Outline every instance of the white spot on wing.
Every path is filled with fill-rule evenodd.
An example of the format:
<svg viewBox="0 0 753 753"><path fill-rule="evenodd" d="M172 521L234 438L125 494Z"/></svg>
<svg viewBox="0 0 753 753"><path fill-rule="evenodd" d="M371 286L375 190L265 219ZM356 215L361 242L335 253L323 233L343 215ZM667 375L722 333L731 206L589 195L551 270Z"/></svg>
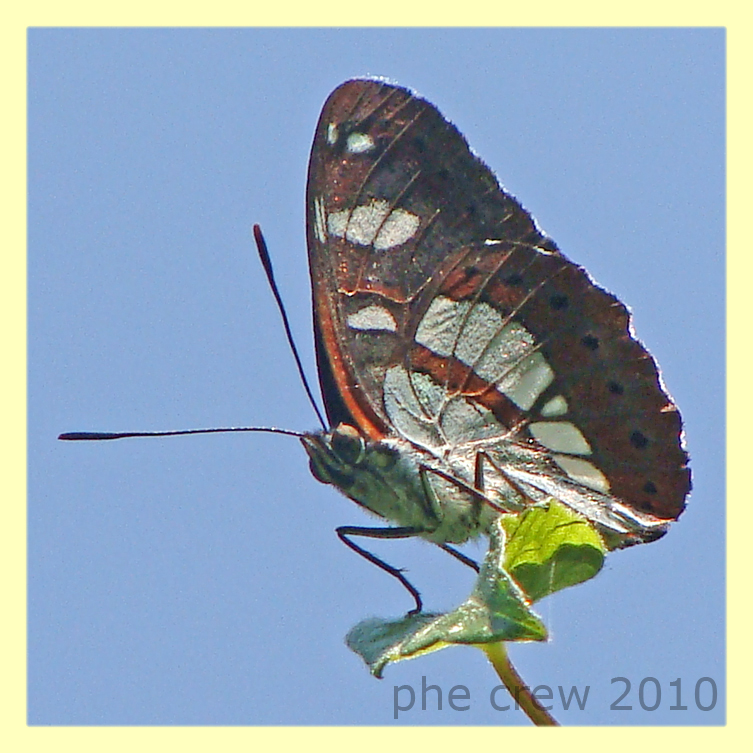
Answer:
<svg viewBox="0 0 753 753"><path fill-rule="evenodd" d="M444 296L439 296L432 301L417 330L415 340L437 354L445 357L453 356L474 370L479 377L493 384L521 409L528 410L554 379L554 373L542 354L535 350L534 336L519 323L507 321L496 309L484 302L474 304L469 301L454 301Z"/></svg>
<svg viewBox="0 0 753 753"><path fill-rule="evenodd" d="M577 427L568 422L562 421L560 422L538 422L530 424L529 431L535 439L548 448L554 451L578 455L586 455L591 454L591 447Z"/></svg>
<svg viewBox="0 0 753 753"><path fill-rule="evenodd" d="M314 228L315 234L320 243L326 243L326 234L325 230L326 224L326 214L321 196L314 199Z"/></svg>
<svg viewBox="0 0 753 753"><path fill-rule="evenodd" d="M514 368L500 384L500 390L519 407L525 410L529 410L538 397L551 383L554 378L554 373L542 354L537 351Z"/></svg>
<svg viewBox="0 0 753 753"><path fill-rule="evenodd" d="M349 327L356 330L371 330L395 332L397 329L397 323L391 312L382 306L374 305L370 305L362 309L347 316L346 320Z"/></svg>
<svg viewBox="0 0 753 753"><path fill-rule="evenodd" d="M403 244L413 236L418 228L420 223L418 216L401 209L396 209L390 213L377 235L374 242L374 247L379 250L386 250Z"/></svg>
<svg viewBox="0 0 753 753"><path fill-rule="evenodd" d="M387 201L377 199L369 204L356 207L351 214L346 233L346 239L356 244L367 245L372 244L377 233L389 213L389 206Z"/></svg>
<svg viewBox="0 0 753 753"><path fill-rule="evenodd" d="M507 430L496 418L490 410L479 404L458 396L454 396L448 401L441 414L440 424L447 441L452 444L462 444L468 442L495 437L506 434Z"/></svg>
<svg viewBox="0 0 753 753"><path fill-rule="evenodd" d="M348 241L360 245L372 245L379 250L385 250L404 243L415 233L419 225L419 217L401 209L390 211L389 204L386 200L373 200L367 205L361 205L352 210L344 210L330 213L327 218L327 226L330 234L337 237L345 237Z"/></svg>
<svg viewBox="0 0 753 753"><path fill-rule="evenodd" d="M342 211L332 212L327 216L327 227L330 235L337 237L344 237L350 214L350 210L340 210Z"/></svg>
<svg viewBox="0 0 753 753"><path fill-rule="evenodd" d="M367 134L357 132L353 132L347 136L346 147L347 151L353 154L357 154L366 152L372 149L375 145L372 137Z"/></svg>
<svg viewBox="0 0 753 753"><path fill-rule="evenodd" d="M561 395L557 395L545 403L541 410L541 415L548 418L560 416L566 414L568 410L568 405L566 399Z"/></svg>
<svg viewBox="0 0 753 753"><path fill-rule="evenodd" d="M444 296L438 296L432 300L430 306L420 322L416 332L416 341L435 353L442 356L451 356L462 318L469 309L470 305L467 301L456 302Z"/></svg>
<svg viewBox="0 0 753 753"><path fill-rule="evenodd" d="M561 455L552 455L554 460L571 479L583 485L600 492L609 492L610 486L608 481L602 472L590 462L582 459Z"/></svg>
<svg viewBox="0 0 753 753"><path fill-rule="evenodd" d="M327 127L327 135L326 137L328 144L333 145L336 143L338 136L338 128L336 123L329 123Z"/></svg>
<svg viewBox="0 0 753 753"><path fill-rule="evenodd" d="M417 444L427 447L439 447L442 443L437 424L429 416L439 411L445 391L427 375L416 373L409 375L404 366L394 366L387 370L383 384L385 409L395 429L402 435Z"/></svg>
<svg viewBox="0 0 753 753"><path fill-rule="evenodd" d="M432 448L438 448L451 444L462 443L504 435L508 432L497 420L489 409L459 396L448 397L445 387L438 384L428 375L414 372L409 374L403 366L394 366L387 370L384 382L384 401L386 412L396 430L403 436L417 444Z"/></svg>

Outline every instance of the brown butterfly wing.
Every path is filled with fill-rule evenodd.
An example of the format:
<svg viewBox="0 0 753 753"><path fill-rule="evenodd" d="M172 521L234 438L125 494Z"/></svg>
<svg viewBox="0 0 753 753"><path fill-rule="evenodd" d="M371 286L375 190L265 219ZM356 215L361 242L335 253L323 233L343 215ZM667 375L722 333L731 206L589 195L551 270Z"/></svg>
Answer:
<svg viewBox="0 0 753 753"><path fill-rule="evenodd" d="M371 80L353 80L338 87L327 100L316 129L307 183L307 226L319 374L329 421L350 423L374 439L397 433L419 444L442 446L491 434L544 449L573 478L607 491L634 509L666 520L678 517L691 484L678 411L663 389L653 358L631 334L629 311L613 296L595 285L586 272L563 256L517 201L500 187L493 173L471 152L464 137L431 104L403 88ZM432 404L431 385L438 386L442 405ZM504 353L519 348L525 346L515 361Z"/></svg>
<svg viewBox="0 0 753 753"><path fill-rule="evenodd" d="M544 238L515 199L502 191L491 171L471 153L465 138L431 104L402 88L371 80L352 80L341 85L329 97L319 118L311 155L307 188L307 223L318 361L328 416L333 423L352 418L371 435L385 433L388 422L380 396L384 366L395 359L409 327L409 305L453 252L465 244L501 236L555 248L550 240ZM371 243L352 242L356 232L339 236L329 231L334 218L380 201L385 202L389 213L402 209L419 222L406 242L379 250ZM368 337L346 325L347 317L370 296L395 317L396 331L372 330ZM372 216L377 223L381 214L374 209Z"/></svg>

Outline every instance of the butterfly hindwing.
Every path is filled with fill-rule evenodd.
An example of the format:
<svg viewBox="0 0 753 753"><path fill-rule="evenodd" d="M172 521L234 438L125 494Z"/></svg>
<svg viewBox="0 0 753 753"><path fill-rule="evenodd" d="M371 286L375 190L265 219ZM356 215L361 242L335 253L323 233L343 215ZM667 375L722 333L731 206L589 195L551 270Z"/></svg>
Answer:
<svg viewBox="0 0 753 753"><path fill-rule="evenodd" d="M485 430L520 441L531 439L548 448L560 469L592 488L609 493L629 503L631 507L667 520L678 516L689 488L689 471L680 441L681 423L679 412L662 388L656 364L642 345L631 336L629 312L614 296L595 285L586 272L561 255L548 254L530 245L498 242L460 250L454 268L431 293L428 311L419 313L418 328L406 370L428 374L451 395L460 395L491 412Z"/></svg>

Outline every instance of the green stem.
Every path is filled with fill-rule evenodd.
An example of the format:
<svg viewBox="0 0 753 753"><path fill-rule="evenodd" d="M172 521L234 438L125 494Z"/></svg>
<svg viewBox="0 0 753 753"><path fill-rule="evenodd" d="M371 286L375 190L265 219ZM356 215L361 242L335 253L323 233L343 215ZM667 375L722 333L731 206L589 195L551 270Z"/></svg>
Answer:
<svg viewBox="0 0 753 753"><path fill-rule="evenodd" d="M523 681L510 661L505 646L504 642L484 644L478 647L483 649L502 682L520 707L536 726L559 726L559 724L532 694L529 688Z"/></svg>

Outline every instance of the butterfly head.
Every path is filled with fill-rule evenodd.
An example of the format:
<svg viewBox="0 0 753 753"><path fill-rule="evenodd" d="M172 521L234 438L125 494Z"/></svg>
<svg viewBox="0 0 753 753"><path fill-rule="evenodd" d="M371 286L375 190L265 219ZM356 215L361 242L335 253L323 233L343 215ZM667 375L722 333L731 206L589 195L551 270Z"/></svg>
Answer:
<svg viewBox="0 0 753 753"><path fill-rule="evenodd" d="M395 436L372 440L352 425L341 423L329 431L306 434L300 438L309 456L312 474L322 483L333 485L363 508L401 527L414 529L418 535L436 543L461 543L485 530L491 516L497 515L494 509L479 504L478 494L469 493L469 485L461 480L449 481L452 469L442 464L441 460L404 439Z"/></svg>
<svg viewBox="0 0 753 753"><path fill-rule="evenodd" d="M369 469L387 471L395 464L397 457L395 450L384 443L369 442L355 427L342 423L327 432L319 432L305 435L300 439L309 456L311 472L319 482L336 486L347 494L359 475L369 472Z"/></svg>

